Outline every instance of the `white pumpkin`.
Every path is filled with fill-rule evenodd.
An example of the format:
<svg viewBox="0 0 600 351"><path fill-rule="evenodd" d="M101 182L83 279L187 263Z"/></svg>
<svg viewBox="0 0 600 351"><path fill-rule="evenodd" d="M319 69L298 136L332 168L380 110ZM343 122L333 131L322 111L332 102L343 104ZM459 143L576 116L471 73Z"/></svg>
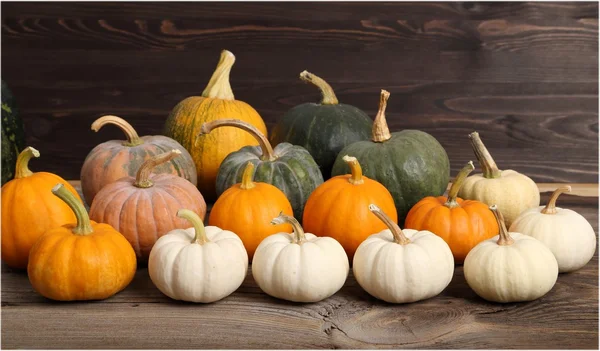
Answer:
<svg viewBox="0 0 600 351"><path fill-rule="evenodd" d="M524 211L540 204L540 196L538 187L533 180L526 176L513 170L499 170L495 162L480 138L478 132L474 132L469 135L473 149L482 169L483 173L471 175L464 182L458 194L458 196L464 199L475 200L482 202L490 206L496 204L502 213L508 227Z"/></svg>
<svg viewBox="0 0 600 351"><path fill-rule="evenodd" d="M317 237L310 233L305 233L299 223L295 218L282 213L270 223L274 225L286 223L290 223L294 229L293 233L280 233L269 236L260 243L255 252L252 264L252 274L259 287L266 293L274 297L295 302L315 302L320 301L336 293L343 285L349 272L349 260L341 244L331 237Z"/></svg>
<svg viewBox="0 0 600 351"><path fill-rule="evenodd" d="M571 192L571 186L557 188L552 195L547 205L533 208L522 213L510 227L510 231L516 231L534 237L546 245L554 255L558 263L559 272L570 272L580 269L590 261L596 251L596 236L593 228L585 218L573 210L556 207L556 199L564 192Z"/></svg>
<svg viewBox="0 0 600 351"><path fill-rule="evenodd" d="M177 216L187 219L193 224L193 228L185 229L176 229L159 238L150 252L148 267L150 277L155 286L163 293L173 299L185 301L207 303L219 300L231 294L241 285L247 273L248 265L248 256L241 240L235 233L212 226L204 227L203 222L197 214L189 210L182 209L177 212Z"/></svg>
<svg viewBox="0 0 600 351"><path fill-rule="evenodd" d="M353 273L360 286L372 296L390 303L409 303L429 298L437 295L445 289L452 279L454 271L454 257L446 241L429 231L420 231L409 229L401 230L397 224L392 220L375 205L371 204L368 209L390 228L369 237L359 245L353 259Z"/></svg>
<svg viewBox="0 0 600 351"><path fill-rule="evenodd" d="M499 225L500 231L499 235L480 243L469 252L464 262L464 275L469 286L481 297L489 301L505 303L534 300L541 297L550 291L556 282L558 274L558 264L553 254L543 243L532 237L519 233L507 231L502 214L498 210L496 205L489 207L495 215Z"/></svg>

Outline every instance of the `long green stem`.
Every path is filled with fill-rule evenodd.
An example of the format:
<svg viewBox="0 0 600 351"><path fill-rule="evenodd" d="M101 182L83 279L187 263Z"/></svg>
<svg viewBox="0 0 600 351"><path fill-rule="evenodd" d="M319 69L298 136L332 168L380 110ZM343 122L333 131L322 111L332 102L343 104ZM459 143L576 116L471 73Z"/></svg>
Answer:
<svg viewBox="0 0 600 351"><path fill-rule="evenodd" d="M235 61L235 56L230 51L224 50L221 53L220 59L214 72L208 84L202 94L203 97L227 100L234 100L235 98L231 87L229 78L231 69Z"/></svg>
<svg viewBox="0 0 600 351"><path fill-rule="evenodd" d="M377 218L384 222L391 232L394 238L394 242L401 245L405 245L411 243L410 239L407 238L400 227L385 213L377 206L373 204L369 204L369 209Z"/></svg>
<svg viewBox="0 0 600 351"><path fill-rule="evenodd" d="M34 148L30 146L27 147L18 155L15 168L15 179L23 178L30 176L34 173L28 168L29 162L33 157L38 158L40 155L39 151Z"/></svg>
<svg viewBox="0 0 600 351"><path fill-rule="evenodd" d="M553 214L557 213L556 206L556 202L559 196L563 193L570 193L571 191L571 186L564 186L556 189L552 194L547 204L544 209L541 210L541 213L546 214Z"/></svg>
<svg viewBox="0 0 600 351"><path fill-rule="evenodd" d="M468 175L474 170L474 166L472 161L469 161L459 172L454 180L453 179L452 185L448 192L448 197L445 206L449 208L453 208L458 206L456 199L459 191Z"/></svg>
<svg viewBox="0 0 600 351"><path fill-rule="evenodd" d="M76 217L77 221L76 227L73 228L72 233L80 235L87 235L93 232L89 216L83 204L76 198L74 194L64 187L64 185L59 183L52 188L52 193L63 201L71 208L74 213Z"/></svg>
<svg viewBox="0 0 600 351"><path fill-rule="evenodd" d="M117 116L111 115L107 115L97 119L92 123L91 128L93 131L98 132L104 125L111 124L115 125L121 129L127 137L127 141L122 144L125 146L134 147L143 144L143 140L139 136L133 127L128 122L121 118Z"/></svg>
<svg viewBox="0 0 600 351"><path fill-rule="evenodd" d="M276 225L288 223L292 225L293 229L293 244L301 244L306 241L305 233L302 227L298 221L292 216L287 215L281 212L278 216L271 221L271 225Z"/></svg>
<svg viewBox="0 0 600 351"><path fill-rule="evenodd" d="M322 96L321 105L334 105L338 104L338 100L332 88L326 81L319 77L305 70L300 73L300 79L304 81L312 84L316 86L320 89Z"/></svg>
<svg viewBox="0 0 600 351"><path fill-rule="evenodd" d="M498 245L502 246L509 245L513 245L514 241L507 230L504 218L501 212L498 210L497 205L493 205L488 208L493 212L495 217L498 224L499 230L499 238L497 242Z"/></svg>
<svg viewBox="0 0 600 351"><path fill-rule="evenodd" d="M136 179L134 185L140 188L148 188L153 186L155 184L148 178L156 166L157 167L159 165L169 161L174 158L180 155L182 151L175 149L152 157L147 160L142 164L138 170L136 175Z"/></svg>
<svg viewBox="0 0 600 351"><path fill-rule="evenodd" d="M388 127L385 114L388 98L389 100L390 93L385 90L381 90L379 108L378 112L375 118L372 130L372 141L377 142L385 142L391 138L391 134Z"/></svg>
<svg viewBox="0 0 600 351"><path fill-rule="evenodd" d="M483 172L484 177L489 179L494 178L500 177L501 173L496 164L494 160L480 138L478 132L472 132L469 136L475 154L479 162Z"/></svg>
<svg viewBox="0 0 600 351"><path fill-rule="evenodd" d="M235 119L224 119L220 120L215 120L210 122L204 123L201 127L200 135L207 134L213 130L217 128L229 126L241 129L247 132L253 136L258 142L262 151L261 160L265 160L272 161L276 159L273 149L270 143L266 137L257 128L250 124L244 121Z"/></svg>
<svg viewBox="0 0 600 351"><path fill-rule="evenodd" d="M191 243L196 243L202 245L210 241L209 240L206 234L204 224L201 218L194 212L190 210L186 209L180 209L177 213L178 217L188 220L193 226L195 230L195 236Z"/></svg>

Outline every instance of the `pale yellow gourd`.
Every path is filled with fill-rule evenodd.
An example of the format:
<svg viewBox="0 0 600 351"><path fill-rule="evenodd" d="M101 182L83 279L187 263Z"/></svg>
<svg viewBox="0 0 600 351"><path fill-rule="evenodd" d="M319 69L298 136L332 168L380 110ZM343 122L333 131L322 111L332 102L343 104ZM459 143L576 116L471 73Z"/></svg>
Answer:
<svg viewBox="0 0 600 351"><path fill-rule="evenodd" d="M596 251L596 236L593 228L585 218L573 210L556 207L556 201L560 194L572 191L569 185L555 190L546 206L535 207L525 211L516 219L510 227L510 231L516 231L534 237L546 245L552 252L557 260L560 272L570 272L580 269L590 261Z"/></svg>
<svg viewBox="0 0 600 351"><path fill-rule="evenodd" d="M469 135L473 149L482 169L483 173L469 176L464 182L462 187L459 191L458 196L464 199L475 200L482 202L490 206L496 204L504 216L508 228L516 218L524 211L540 204L540 196L538 187L533 180L526 176L513 170L499 170L495 162L480 138L478 132L474 132Z"/></svg>
<svg viewBox="0 0 600 351"><path fill-rule="evenodd" d="M504 219L497 206L493 205L490 209L496 217L500 230L499 235L480 243L471 250L464 261L464 276L469 286L481 297L489 301L505 303L534 300L543 296L551 290L558 278L558 264L552 252L541 242L530 236L515 232L508 232L504 223Z"/></svg>

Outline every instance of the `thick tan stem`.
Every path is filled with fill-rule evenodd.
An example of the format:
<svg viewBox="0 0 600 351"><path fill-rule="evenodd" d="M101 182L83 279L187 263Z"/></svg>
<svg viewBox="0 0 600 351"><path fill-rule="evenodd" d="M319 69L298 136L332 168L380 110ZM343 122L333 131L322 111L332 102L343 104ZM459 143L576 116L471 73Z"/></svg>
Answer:
<svg viewBox="0 0 600 351"><path fill-rule="evenodd" d="M350 168L351 172L351 176L348 181L352 184L357 185L363 184L364 182L363 176L362 169L358 161L355 157L351 157L351 156L346 155L343 157L343 161L347 163Z"/></svg>
<svg viewBox="0 0 600 351"><path fill-rule="evenodd" d="M570 193L571 191L571 186L564 186L556 189L552 194L547 204L544 209L541 210L541 213L546 214L553 214L557 213L556 206L556 202L559 196L563 193Z"/></svg>
<svg viewBox="0 0 600 351"><path fill-rule="evenodd" d="M501 246L508 245L513 245L514 241L507 230L504 218L501 212L498 210L497 205L493 205L489 207L489 208L493 213L497 221L499 229L499 238L497 244Z"/></svg>
<svg viewBox="0 0 600 351"><path fill-rule="evenodd" d="M334 105L338 104L338 100L332 88L326 81L319 77L305 70L300 73L300 79L304 81L312 84L316 86L320 89L322 95L322 99L320 103L323 105Z"/></svg>
<svg viewBox="0 0 600 351"><path fill-rule="evenodd" d="M69 191L64 185L59 183L52 188L52 193L63 201L71 208L75 215L77 220L77 224L72 230L73 233L79 235L87 235L93 232L89 216L83 204L76 198L74 194Z"/></svg>
<svg viewBox="0 0 600 351"><path fill-rule="evenodd" d="M262 151L261 160L265 160L272 161L276 159L273 149L270 143L266 137L257 128L250 124L244 121L235 119L224 119L220 120L215 120L211 122L204 123L201 127L200 135L207 134L213 130L217 128L229 126L241 129L247 132L253 136L258 142Z"/></svg>
<svg viewBox="0 0 600 351"><path fill-rule="evenodd" d="M32 157L38 158L40 155L39 151L34 148L29 146L27 147L18 155L15 167L15 179L27 177L32 175L33 173L28 166L30 161Z"/></svg>
<svg viewBox="0 0 600 351"><path fill-rule="evenodd" d="M456 199L459 191L468 175L474 170L474 166L472 161L469 161L459 172L454 180L453 179L452 185L448 192L448 197L445 206L449 208L453 208L458 206Z"/></svg>
<svg viewBox="0 0 600 351"><path fill-rule="evenodd" d="M478 132L472 132L469 136L473 150L479 162L482 169L483 174L485 178L496 178L500 177L501 173L492 157L480 138Z"/></svg>
<svg viewBox="0 0 600 351"><path fill-rule="evenodd" d="M235 98L232 91L229 78L231 69L235 61L235 56L230 51L224 50L221 53L220 59L214 72L208 84L202 94L203 97L227 100L234 100Z"/></svg>
<svg viewBox="0 0 600 351"><path fill-rule="evenodd" d="M306 241L305 233L302 227L298 221L292 216L287 215L280 211L280 214L270 222L273 225L278 225L288 223L292 225L293 229L293 233L292 235L294 244L301 244Z"/></svg>
<svg viewBox="0 0 600 351"><path fill-rule="evenodd" d="M130 147L137 146L144 143L138 135L134 128L126 121L118 116L111 115L107 115L97 119L92 123L91 128L93 131L98 132L104 125L111 124L115 125L121 129L127 137L127 141L123 143L124 146L128 146Z"/></svg>
<svg viewBox="0 0 600 351"><path fill-rule="evenodd" d="M401 245L405 245L411 243L410 239L407 238L399 226L386 214L377 206L373 204L369 204L369 210L383 222L384 222L391 232L394 238L394 242Z"/></svg>
<svg viewBox="0 0 600 351"><path fill-rule="evenodd" d="M242 179L240 187L241 189L245 190L254 188L256 186L253 181L254 170L255 166L252 162L248 162L244 170L242 175Z"/></svg>
<svg viewBox="0 0 600 351"><path fill-rule="evenodd" d="M186 209L180 209L177 213L178 217L188 220L193 226L195 230L195 236L191 243L196 243L202 245L210 241L207 237L204 224L201 218L194 212L190 210Z"/></svg>
<svg viewBox="0 0 600 351"><path fill-rule="evenodd" d="M152 157L147 160L142 164L138 170L136 175L136 179L134 185L140 188L148 188L154 186L153 182L149 178L150 174L151 174L155 167L159 165L169 161L181 154L181 150L174 149L172 150Z"/></svg>
<svg viewBox="0 0 600 351"><path fill-rule="evenodd" d="M391 134L388 127L385 114L388 98L389 100L390 93L385 90L381 90L379 108L378 112L375 118L372 130L372 141L377 142L385 142L391 138Z"/></svg>

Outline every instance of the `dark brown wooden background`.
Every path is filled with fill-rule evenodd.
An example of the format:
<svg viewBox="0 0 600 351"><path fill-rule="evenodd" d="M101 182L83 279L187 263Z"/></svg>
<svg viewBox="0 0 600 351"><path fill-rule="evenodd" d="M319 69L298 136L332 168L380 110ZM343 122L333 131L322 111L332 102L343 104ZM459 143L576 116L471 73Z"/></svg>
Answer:
<svg viewBox="0 0 600 351"><path fill-rule="evenodd" d="M318 99L318 92L299 81L298 75L304 68L327 79L336 90L340 101L358 106L374 117L381 87L392 93L387 113L391 129L418 128L435 135L450 154L453 174L473 156L466 134L477 129L501 168L513 168L526 173L539 182L598 182L598 3L189 3L2 3L2 77L14 92L26 123L27 143L41 150L42 158L31 167L60 173L65 178L76 179L86 154L99 142L123 136L113 127L95 134L89 127L94 119L104 114L116 114L129 120L142 135L159 133L171 108L182 98L202 93L222 49L228 49L238 56L231 79L236 98L248 102L258 110L269 126L291 106Z"/></svg>

